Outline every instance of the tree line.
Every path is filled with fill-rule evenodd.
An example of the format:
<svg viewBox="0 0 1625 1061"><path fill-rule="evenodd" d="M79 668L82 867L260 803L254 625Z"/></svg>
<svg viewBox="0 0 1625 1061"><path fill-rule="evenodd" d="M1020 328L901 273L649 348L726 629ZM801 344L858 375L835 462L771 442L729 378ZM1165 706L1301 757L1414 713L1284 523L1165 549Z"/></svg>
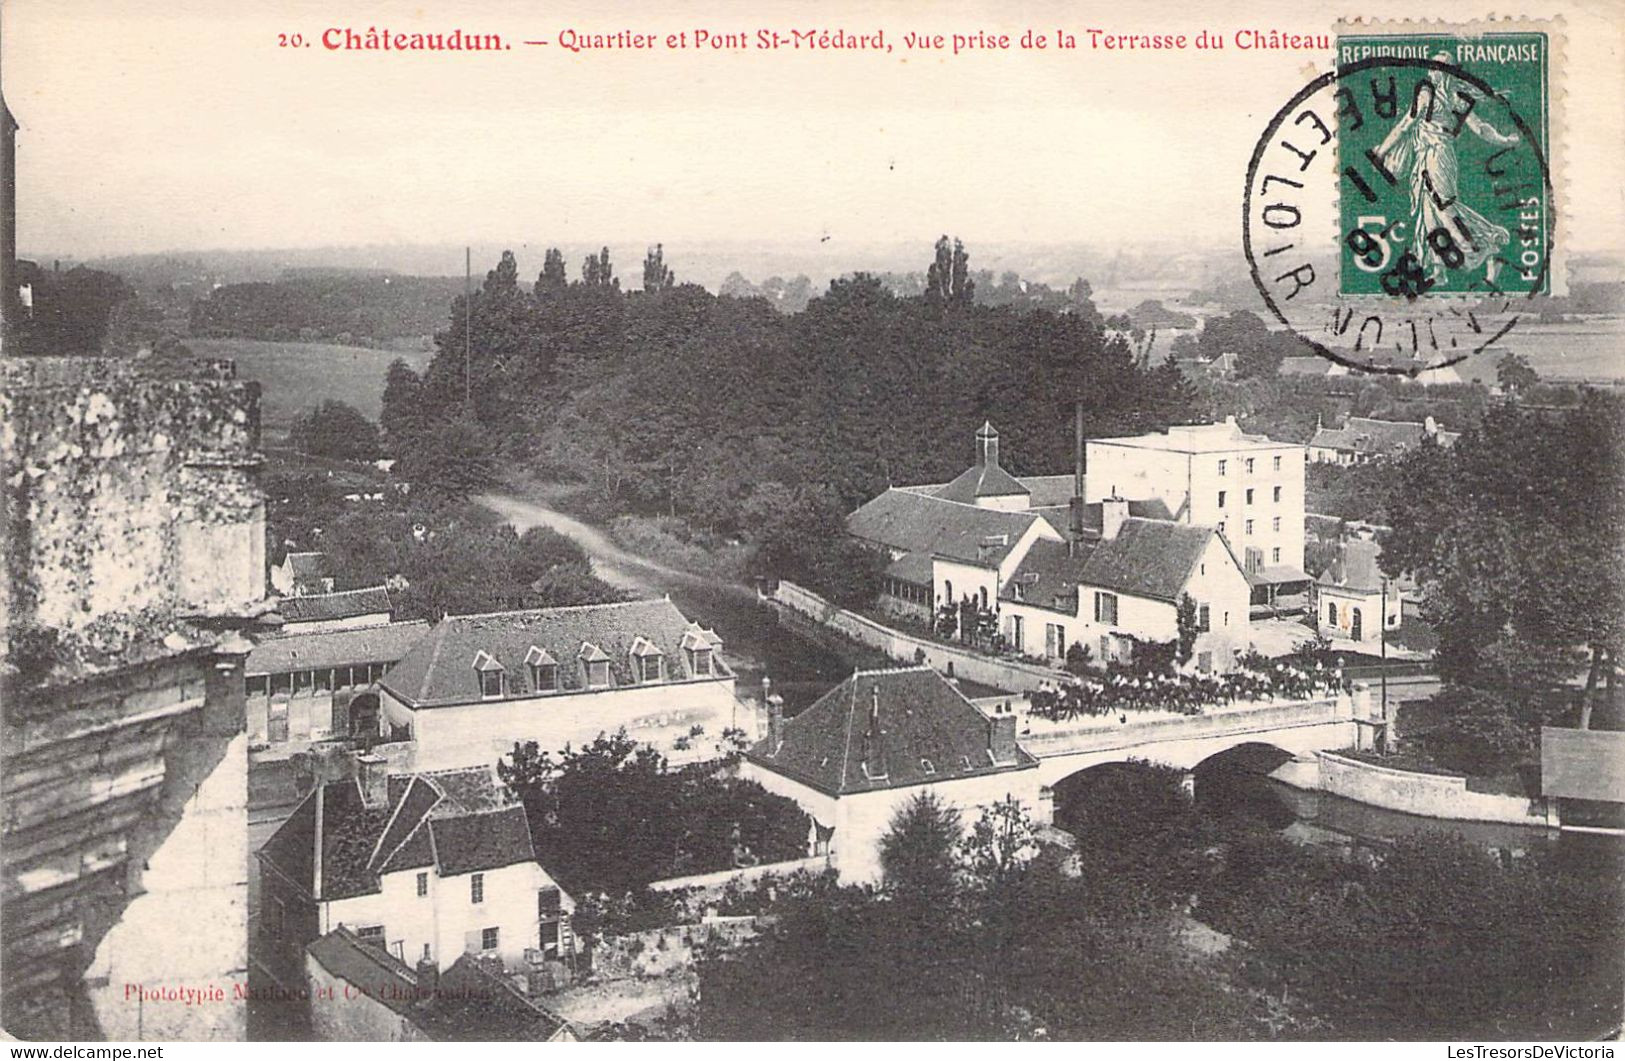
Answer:
<svg viewBox="0 0 1625 1061"><path fill-rule="evenodd" d="M390 368L382 427L408 470L464 449L483 449L536 475L585 483L599 515L634 513L680 516L709 532L765 540L776 533L797 536L783 516L824 529L886 485L947 480L971 463L974 427L990 418L1003 433L1005 463L1017 474L1064 472L1072 466L1072 404L1083 403L1086 430L1095 435L1151 430L1194 417L1194 394L1173 364L1145 365L1126 333L1107 325L1087 299L1064 310L981 305L975 299L968 251L944 237L934 249L926 291L900 298L871 275L838 279L800 313L782 314L764 299L719 296L670 276L653 247L643 272L662 281L652 290L622 292L606 251L585 261L578 280L567 280L561 254L550 250L535 282L522 283L516 256L506 252L471 299L455 298L430 365L419 375L402 362ZM804 543L780 541L778 554L804 554Z"/></svg>

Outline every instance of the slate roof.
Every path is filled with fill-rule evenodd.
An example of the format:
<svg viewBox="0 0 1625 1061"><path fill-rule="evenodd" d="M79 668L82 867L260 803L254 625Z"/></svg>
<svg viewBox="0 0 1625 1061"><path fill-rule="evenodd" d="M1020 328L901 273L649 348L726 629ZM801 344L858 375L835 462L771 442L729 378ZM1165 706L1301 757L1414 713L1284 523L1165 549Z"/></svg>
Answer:
<svg viewBox="0 0 1625 1061"><path fill-rule="evenodd" d="M1390 421L1371 418L1349 417L1341 428L1318 428L1310 443L1310 447L1386 456L1394 456L1416 447L1429 437L1425 425L1419 422ZM1459 434L1440 430L1435 437L1439 445L1449 447L1459 438Z"/></svg>
<svg viewBox="0 0 1625 1061"><path fill-rule="evenodd" d="M1098 542L1089 554L1081 572L1080 580L1090 586L1137 596L1175 602L1210 541L1218 533L1213 527L1131 517L1126 519L1115 538Z"/></svg>
<svg viewBox="0 0 1625 1061"><path fill-rule="evenodd" d="M421 620L352 629L305 633L291 632L269 638L255 645L247 659L246 674L270 674L364 663L392 663L400 659L411 645L428 633L430 624Z"/></svg>
<svg viewBox="0 0 1625 1061"><path fill-rule="evenodd" d="M847 517L846 528L852 536L899 551L944 556L958 561L997 566L1040 516L1030 512L1008 512L945 500L909 490L893 488L876 497Z"/></svg>
<svg viewBox="0 0 1625 1061"><path fill-rule="evenodd" d="M1074 617L1077 613L1077 590L1087 559L1097 543L1085 540L1070 546L1066 542L1036 541L1011 577L1001 589L1000 598L1061 612Z"/></svg>
<svg viewBox="0 0 1625 1061"><path fill-rule="evenodd" d="M930 553L906 553L888 566L884 573L888 577L920 586L929 587L933 584L933 559Z"/></svg>
<svg viewBox="0 0 1625 1061"><path fill-rule="evenodd" d="M664 653L667 681L711 680L732 675L718 655L713 657L713 674L688 678L682 644L686 634L697 633L719 649L722 643L715 633L691 622L669 599L447 617L438 623L386 673L380 684L412 709L475 703L483 701L474 661L482 652L502 665L504 699L536 696L525 660L533 646L542 649L559 662L558 676L563 692L586 689L581 663L583 650L598 649L608 657L613 688L635 684L630 661L633 645L641 636Z"/></svg>
<svg viewBox="0 0 1625 1061"><path fill-rule="evenodd" d="M287 624L337 620L375 614L388 615L392 610L387 588L381 586L327 593L282 597L276 608Z"/></svg>
<svg viewBox="0 0 1625 1061"><path fill-rule="evenodd" d="M311 552L291 552L286 554L284 564L292 576L297 580L306 580L332 577L331 565L326 554L318 551Z"/></svg>
<svg viewBox="0 0 1625 1061"><path fill-rule="evenodd" d="M942 499L964 503L974 503L977 498L1016 495L1028 495L1031 491L1019 480L995 463L974 464L947 484L939 489L936 496Z"/></svg>
<svg viewBox="0 0 1625 1061"><path fill-rule="evenodd" d="M1378 542L1355 539L1344 543L1339 554L1316 581L1319 585L1346 589L1358 593L1375 593L1381 591L1383 577L1378 561L1381 550Z"/></svg>
<svg viewBox="0 0 1625 1061"><path fill-rule="evenodd" d="M355 778L325 783L307 797L259 850L259 856L312 897L326 901L380 892L379 876L398 871L434 868L442 877L537 861L524 811L497 781L490 767L473 767L389 778L386 802L369 807ZM319 835L321 850L321 881L315 879L315 852Z"/></svg>
<svg viewBox="0 0 1625 1061"><path fill-rule="evenodd" d="M1028 488L1030 494L1029 507L1068 506L1074 494L1075 478L1071 473L1062 475L1034 476L1019 477L1019 481Z"/></svg>
<svg viewBox="0 0 1625 1061"><path fill-rule="evenodd" d="M844 795L1037 767L1038 760L1018 746L1014 760L997 764L990 759L990 719L930 667L857 672L795 717L784 722L780 746L772 749L764 738L745 753L754 763L832 795ZM865 762L883 767L884 777L865 769ZM928 773L922 759L933 765Z"/></svg>
<svg viewBox="0 0 1625 1061"><path fill-rule="evenodd" d="M307 953L331 975L358 987L362 993L400 1016L435 1041L543 1041L574 1037L574 1030L563 1017L524 996L504 978L485 968L476 956L464 953L440 975L437 991L421 983L416 971L380 947L365 942L342 925L307 945Z"/></svg>

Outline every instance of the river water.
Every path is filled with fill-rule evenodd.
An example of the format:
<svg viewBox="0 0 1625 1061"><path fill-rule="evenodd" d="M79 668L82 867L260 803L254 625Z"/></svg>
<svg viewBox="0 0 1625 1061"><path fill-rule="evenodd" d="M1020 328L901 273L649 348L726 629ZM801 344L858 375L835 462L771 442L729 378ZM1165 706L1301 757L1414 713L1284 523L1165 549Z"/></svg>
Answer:
<svg viewBox="0 0 1625 1061"><path fill-rule="evenodd" d="M774 610L758 601L755 590L672 569L626 552L595 527L530 498L495 493L477 499L522 530L546 525L577 542L592 559L597 575L613 585L639 595L667 594L688 617L716 630L725 643L724 653L739 677L738 688L744 696L758 696L764 676L771 678L773 690L785 698L787 715L794 715L847 676L861 660L856 653L833 651L779 620ZM1384 810L1328 794L1297 789L1265 776L1285 759L1285 752L1274 759L1256 754L1212 760L1196 772L1197 800L1215 813L1244 815L1264 822L1305 843L1382 843L1405 836L1445 830L1512 857L1542 848L1553 841L1547 830L1509 825L1430 819ZM1617 855L1617 840L1564 834L1563 844L1575 849L1602 849Z"/></svg>

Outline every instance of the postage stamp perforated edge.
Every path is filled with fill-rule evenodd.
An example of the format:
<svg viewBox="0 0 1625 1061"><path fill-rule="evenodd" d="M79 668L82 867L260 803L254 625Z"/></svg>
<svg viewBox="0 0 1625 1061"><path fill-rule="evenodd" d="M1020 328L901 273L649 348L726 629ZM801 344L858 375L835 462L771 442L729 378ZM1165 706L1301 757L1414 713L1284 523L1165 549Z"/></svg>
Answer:
<svg viewBox="0 0 1625 1061"><path fill-rule="evenodd" d="M1549 296L1567 295L1566 206L1570 201L1565 153L1568 139L1567 26L1561 15L1547 18L1492 14L1471 20L1351 16L1339 19L1332 27L1333 47L1342 36L1443 36L1471 38L1488 34L1539 33L1546 37L1546 84L1545 143L1541 145L1551 189L1548 219L1551 235L1547 260ZM1343 239L1340 223L1334 223L1333 240ZM1334 52L1333 67L1338 62Z"/></svg>

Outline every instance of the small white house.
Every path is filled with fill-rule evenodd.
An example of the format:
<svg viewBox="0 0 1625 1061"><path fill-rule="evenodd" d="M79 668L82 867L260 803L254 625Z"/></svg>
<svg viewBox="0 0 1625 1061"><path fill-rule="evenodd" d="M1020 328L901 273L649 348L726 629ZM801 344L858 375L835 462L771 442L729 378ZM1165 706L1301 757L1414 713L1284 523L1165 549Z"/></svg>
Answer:
<svg viewBox="0 0 1625 1061"><path fill-rule="evenodd" d="M355 778L318 785L258 852L262 870L262 928L272 942L301 946L342 926L409 966L427 962L443 969L465 954L499 959L507 968L518 968L531 955L562 960L572 954L575 940L569 923L574 904L542 866L533 847L525 812L497 781L491 768L386 776L381 758L362 756Z"/></svg>
<svg viewBox="0 0 1625 1061"><path fill-rule="evenodd" d="M877 881L881 876L880 845L898 811L920 793L930 792L959 810L969 826L984 808L1013 796L1038 821L1048 821L1048 809L1041 799L1038 760L1016 744L1016 714L1006 711L986 715L929 666L857 672L791 720L770 713L768 736L746 752L740 775L756 781L769 791L796 801L813 819L809 856L826 856L845 882Z"/></svg>
<svg viewBox="0 0 1625 1061"><path fill-rule="evenodd" d="M1381 550L1378 542L1356 539L1343 544L1341 554L1315 581L1313 598L1316 629L1325 636L1368 645L1381 643L1385 629L1392 632L1402 624L1402 597L1397 587L1386 584L1378 563Z"/></svg>

